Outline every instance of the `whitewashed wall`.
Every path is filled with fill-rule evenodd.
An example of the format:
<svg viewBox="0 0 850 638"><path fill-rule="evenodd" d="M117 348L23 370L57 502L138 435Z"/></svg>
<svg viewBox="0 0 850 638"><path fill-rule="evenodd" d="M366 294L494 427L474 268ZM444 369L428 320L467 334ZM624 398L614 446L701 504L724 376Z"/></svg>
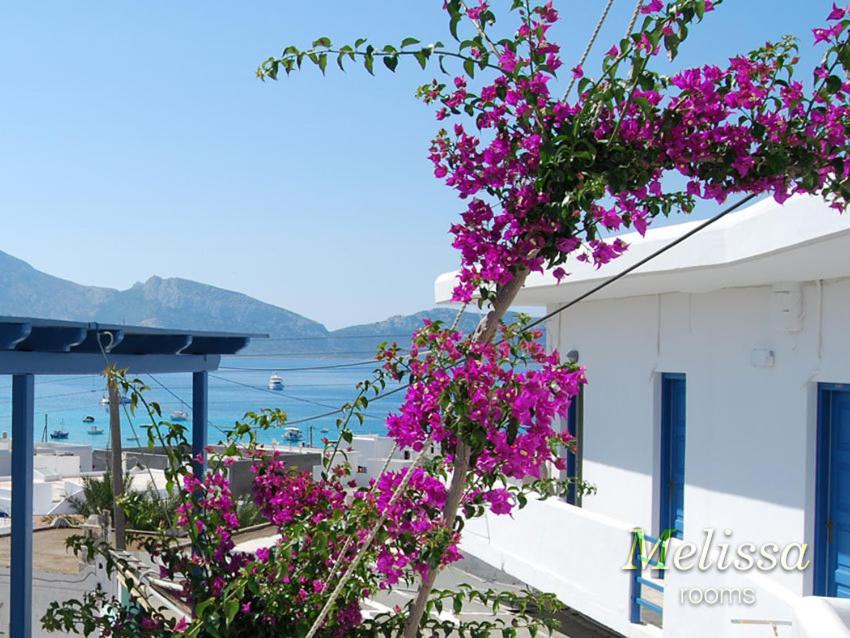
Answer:
<svg viewBox="0 0 850 638"><path fill-rule="evenodd" d="M696 294L676 293L584 302L549 322L549 339L564 353L576 349L589 377L584 404L584 478L597 486L597 493L584 499L584 511L620 521L626 529L637 524L657 534L659 421L659 382L661 372L687 373L687 408L685 540L699 541L704 527L733 530L732 542L781 543L813 541L816 410L816 382L850 382L850 279L805 283L800 319L796 323L781 311L781 297L770 286L719 290ZM559 545L560 532L576 525L563 521L565 504L546 504L517 516L517 523L492 517L487 521L489 538L503 537L501 526L518 524L529 531L524 543L510 546L510 560L505 559L507 547L494 548L484 536L470 537L464 548L481 558L502 559L509 573L534 577L528 583L545 589L547 578L533 576L540 542L546 542L548 571L573 584L562 587L565 603L602 621L622 608L622 587L600 587L599 576L577 567L571 554L588 551L613 553L622 565L628 545L603 547L598 538L566 536ZM761 635L732 628L729 618L791 618L792 610L767 587L756 606L712 614L671 608L678 604L676 587L700 583L673 578L666 595L665 635L691 637ZM767 580L793 596L812 593L811 573L773 571ZM750 355L755 348L773 350L776 364L769 368L753 366ZM722 285L724 269L717 269L718 285Z"/></svg>

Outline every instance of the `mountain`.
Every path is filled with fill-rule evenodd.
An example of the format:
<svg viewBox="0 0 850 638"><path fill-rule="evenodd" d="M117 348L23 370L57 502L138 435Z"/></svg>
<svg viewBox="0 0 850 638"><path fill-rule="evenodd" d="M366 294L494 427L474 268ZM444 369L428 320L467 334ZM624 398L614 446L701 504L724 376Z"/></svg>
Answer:
<svg viewBox="0 0 850 638"><path fill-rule="evenodd" d="M34 316L47 318L149 326L176 329L266 333L271 338L254 340L247 352L255 354L300 354L352 356L371 356L382 341L403 343L426 317L451 325L457 312L447 308L437 308L408 315L398 315L379 322L352 326L329 332L324 325L289 310L265 303L240 293L185 279L152 277L125 290L86 286L40 272L25 262L0 251L0 315ZM467 333L474 329L481 317L477 312L465 312L458 324L459 329Z"/></svg>
<svg viewBox="0 0 850 638"><path fill-rule="evenodd" d="M128 290L119 292L98 308L95 315L102 320L107 317L127 324L186 329L265 333L278 336L287 335L302 337L326 337L328 330L321 324L296 313L255 299L246 295L189 280L174 278L165 279L155 276L142 283L137 283Z"/></svg>
<svg viewBox="0 0 850 638"><path fill-rule="evenodd" d="M40 272L25 262L12 256L0 251L0 315L11 315L15 314L60 319L70 319L89 320L93 318L92 309L98 307L109 300L117 291L109 289L81 285Z"/></svg>
<svg viewBox="0 0 850 638"><path fill-rule="evenodd" d="M152 277L143 283L137 283L126 291L81 285L40 272L25 262L0 251L0 315L18 315L70 320L139 325L180 329L267 333L271 335L298 338L322 338L328 335L327 329L321 324L296 313L260 301L243 294L184 279ZM302 350L305 346L294 342Z"/></svg>

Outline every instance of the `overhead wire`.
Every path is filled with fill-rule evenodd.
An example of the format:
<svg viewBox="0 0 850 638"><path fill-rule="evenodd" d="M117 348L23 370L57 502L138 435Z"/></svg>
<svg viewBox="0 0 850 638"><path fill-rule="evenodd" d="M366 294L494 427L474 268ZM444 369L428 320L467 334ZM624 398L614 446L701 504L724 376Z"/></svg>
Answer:
<svg viewBox="0 0 850 638"><path fill-rule="evenodd" d="M690 230L637 262L570 301L564 305L528 324L529 329L541 324L628 275L647 263L705 229L756 197L756 193L751 193Z"/></svg>
<svg viewBox="0 0 850 638"><path fill-rule="evenodd" d="M378 363L375 359L356 362L315 366L291 367L262 368L241 366L220 366L219 369L224 370L257 371L289 372L312 371L319 371L363 366ZM230 356L252 356L250 355L227 355ZM263 355L268 357L273 355Z"/></svg>
<svg viewBox="0 0 850 638"><path fill-rule="evenodd" d="M169 510L167 504L160 493L151 468L148 464L146 467L150 480L150 484L152 491L156 498L157 504L161 507L165 520L169 526L169 528L173 527L173 519L172 514ZM114 336L111 331L97 332L97 342L101 353L104 359L107 370L112 365L102 341L101 337L104 333L109 335L111 343ZM125 404L121 403L124 413L133 433L133 437L137 443L141 444L141 440L137 433L130 414ZM119 423L119 439L120 437L120 421ZM151 424L156 428L159 424ZM111 450L111 434L109 441Z"/></svg>
<svg viewBox="0 0 850 638"><path fill-rule="evenodd" d="M275 352L269 353L265 352L251 353L242 353L227 355L228 357L249 358L278 357L301 357L312 356L316 357L333 356L366 356L374 354L374 350L366 351L363 350L359 351L343 351L339 352L327 351L305 352Z"/></svg>
<svg viewBox="0 0 850 638"><path fill-rule="evenodd" d="M226 378L218 375L210 374L210 377L218 380L254 390L260 392L266 393L277 396L280 396L301 402L316 405L320 407L334 408L335 412L341 410L330 404L292 395L282 391L268 389ZM372 415L364 415L365 418L380 419ZM293 422L287 422L291 425Z"/></svg>
<svg viewBox="0 0 850 638"><path fill-rule="evenodd" d="M272 337L263 339L261 343L284 341L298 341L321 340L334 340L357 339L390 338L406 338L410 335L402 333L403 334L375 334L353 335L339 335L317 336L295 337Z"/></svg>
<svg viewBox="0 0 850 638"><path fill-rule="evenodd" d="M720 220L756 197L756 193L751 193L721 211L682 235L615 275L609 278L562 306L530 323L527 327L534 327L561 313L623 278L632 272ZM369 400L371 402L377 401L407 389L412 384L406 383L394 389L377 395ZM291 423L301 423L328 417L343 412L342 407L334 411L300 419Z"/></svg>

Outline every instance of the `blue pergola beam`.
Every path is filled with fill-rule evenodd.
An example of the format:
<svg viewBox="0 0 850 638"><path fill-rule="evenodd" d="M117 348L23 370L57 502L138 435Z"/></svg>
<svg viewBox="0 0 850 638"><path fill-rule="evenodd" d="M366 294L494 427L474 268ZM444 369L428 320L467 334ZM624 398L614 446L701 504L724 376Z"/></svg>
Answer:
<svg viewBox="0 0 850 638"><path fill-rule="evenodd" d="M197 354L209 352L215 352L221 354L235 354L247 346L251 337L225 337L217 336L213 337L199 336L193 336L192 342L188 347L181 351L181 354Z"/></svg>
<svg viewBox="0 0 850 638"><path fill-rule="evenodd" d="M35 318L0 316L0 375L12 375L12 482L11 569L10 625L12 638L32 638L33 446L34 375L85 375L101 373L108 364L134 375L149 373L193 373L193 452L203 460L207 444L206 429L208 421L208 371L218 369L222 354L234 354L246 346L252 337L262 337L266 335L197 331L177 331L134 326L63 321ZM195 472L204 472L204 462L195 465Z"/></svg>
<svg viewBox="0 0 850 638"><path fill-rule="evenodd" d="M74 326L66 327L41 326L33 325L29 335L18 344L17 348L22 351L58 353L65 353L70 352L71 348L80 344L86 339L87 331L84 327L78 327Z"/></svg>
<svg viewBox="0 0 850 638"><path fill-rule="evenodd" d="M179 354L191 344L193 337L188 334L129 334L125 333L123 339L112 350L112 354L142 355L161 354L174 355Z"/></svg>
<svg viewBox="0 0 850 638"><path fill-rule="evenodd" d="M31 373L41 375L88 375L101 373L107 365L102 354L86 353L61 353L4 351L0 350L0 375L10 375ZM216 370L220 362L220 354L199 355L182 354L178 355L147 354L143 355L127 355L111 354L108 358L109 363L120 369L126 369L132 374L181 373Z"/></svg>
<svg viewBox="0 0 850 638"><path fill-rule="evenodd" d="M32 328L31 324L25 323L0 323L0 350L12 350L21 342L29 336Z"/></svg>
<svg viewBox="0 0 850 638"><path fill-rule="evenodd" d="M13 375L12 392L12 469L10 608L10 638L30 638L32 619L32 554L33 532L33 446L34 378L32 374Z"/></svg>
<svg viewBox="0 0 850 638"><path fill-rule="evenodd" d="M192 412L192 450L193 458L200 457L204 462L195 461L194 466L195 474L200 478L204 474L206 459L208 410L208 373L203 371L193 373Z"/></svg>
<svg viewBox="0 0 850 638"><path fill-rule="evenodd" d="M94 353L103 355L104 350L108 354L123 341L125 332L119 329L101 330L97 330L89 329L85 338L81 343L73 347L72 353Z"/></svg>

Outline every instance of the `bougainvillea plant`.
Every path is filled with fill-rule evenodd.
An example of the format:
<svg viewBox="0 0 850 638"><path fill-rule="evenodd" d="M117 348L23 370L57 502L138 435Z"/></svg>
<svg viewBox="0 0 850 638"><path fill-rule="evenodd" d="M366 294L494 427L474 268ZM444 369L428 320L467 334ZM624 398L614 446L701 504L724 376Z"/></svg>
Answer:
<svg viewBox="0 0 850 638"><path fill-rule="evenodd" d="M432 615L450 601L457 610L472 598L498 606L502 593L434 590L436 574L457 557L464 520L490 512L507 516L532 495L542 498L563 492L570 479L561 479L563 449L571 443L557 425L585 380L583 371L539 347L534 331L500 322L530 272L548 270L560 281L576 261L603 267L629 248L610 233L628 227L642 234L657 216L692 211L698 201L770 195L780 202L800 192L818 195L843 212L850 196L847 157L850 54L848 10L835 6L812 37L824 53L809 84L797 77L798 43L790 36L730 59L726 65L689 68L667 77L652 68L659 55L674 60L690 29L721 4L710 0L644 0L637 28L607 50L597 74L577 66L563 71L559 46L548 37L560 14L551 2L505 1L511 37L493 37L497 14L487 1L445 0L453 46L405 38L399 45L374 46L364 39L339 47L323 36L305 50L290 45L258 68L260 78L276 79L311 62L324 73L330 60L343 69L354 61L373 74L378 61L391 72L406 58L426 69L435 62L441 77L418 88L417 96L435 108L440 127L428 150L435 176L456 191L465 208L451 230L461 261L453 299L463 304L475 302L489 311L471 336L433 322L414 333L409 353L394 345L381 349L375 378L361 384L356 400L343 408L339 438L329 445L321 479L294 473L255 446L254 431L283 422L282 414L256 413L230 433L224 450L203 477L195 478L184 455L175 453L171 475L184 500L176 524L187 536L183 545L165 532L147 547L167 578L182 584L181 599L191 612L176 620L156 610L107 606L102 597L55 606L44 620L49 629L96 626L108 635L285 635L289 636L428 635L448 630ZM384 472L370 487L355 488L343 456L352 436L348 425L391 380L407 384L403 407L387 421L388 435L415 453L409 468ZM256 456L254 498L281 538L274 546L251 554L236 551L231 498L223 467L238 452ZM367 618L361 613L364 599L401 582L418 585L417 597L397 613ZM490 619L453 628L462 635L515 635L516 628ZM521 610L556 605L552 598L527 595L512 602ZM181 427L163 423L172 446L183 442ZM536 631L546 621L522 610L518 617Z"/></svg>

